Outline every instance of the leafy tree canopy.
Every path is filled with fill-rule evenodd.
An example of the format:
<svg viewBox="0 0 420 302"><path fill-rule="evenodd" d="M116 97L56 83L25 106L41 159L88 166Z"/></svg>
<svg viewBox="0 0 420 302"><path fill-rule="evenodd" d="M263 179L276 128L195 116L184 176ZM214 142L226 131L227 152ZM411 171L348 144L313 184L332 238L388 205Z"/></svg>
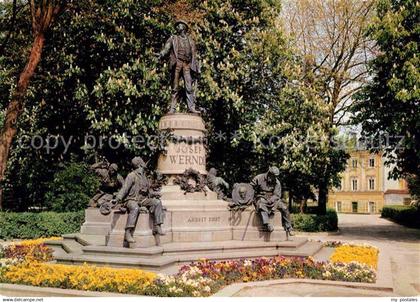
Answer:
<svg viewBox="0 0 420 302"><path fill-rule="evenodd" d="M167 66L156 60L154 55L174 30L173 21L178 18L187 19L197 42L202 73L197 85L197 97L199 106L206 109L204 116L209 132L209 167L216 167L229 182L249 181L253 174L264 171L270 164L279 165L283 172L283 180L295 195L310 195L310 186L315 184L319 170L329 153L321 139L324 135L326 108L316 92L316 87L305 82L301 59L288 47L279 22L280 2L273 0L187 0L171 1L155 0L141 1L82 0L70 2L58 21L48 33L41 63L33 80L26 100L24 116L19 122L19 131L9 163L7 187L9 196L8 208L23 209L31 204L44 205L45 192L50 192L54 174L61 169L58 163L70 161L72 155L80 161L91 162L100 155L125 167L134 154L144 156L153 166L159 150L155 144L136 144L130 139L137 135L148 137L157 133L158 120L166 111L170 96ZM23 6L15 21L17 25L4 54L0 54L0 61L5 62L0 72L0 89L3 95L10 95L30 43L30 26ZM51 136L59 136L72 141L68 148L61 142L57 148L26 148L20 144L35 136L45 139ZM85 140L86 135L111 139L114 146L120 144L116 149L97 143L91 150ZM0 15L0 24L6 29L10 14ZM308 147L306 138L309 134L313 140Z"/></svg>
<svg viewBox="0 0 420 302"><path fill-rule="evenodd" d="M389 163L395 163L395 168L392 172L392 177L419 177L420 169L420 73L419 42L420 25L419 21L420 15L420 6L418 1L404 0L380 0L377 4L377 16L368 33L376 40L380 51L378 55L371 63L370 68L372 80L359 95L360 101L355 109L357 114L355 122L362 124L364 134L371 136L375 139L375 145L370 147L375 151L385 147L385 154L389 159Z"/></svg>

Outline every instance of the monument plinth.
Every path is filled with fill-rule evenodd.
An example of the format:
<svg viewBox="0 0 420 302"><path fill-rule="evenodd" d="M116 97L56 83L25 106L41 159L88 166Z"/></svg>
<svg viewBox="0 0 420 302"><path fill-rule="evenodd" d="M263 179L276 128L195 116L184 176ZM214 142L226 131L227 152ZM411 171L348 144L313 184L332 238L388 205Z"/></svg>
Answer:
<svg viewBox="0 0 420 302"><path fill-rule="evenodd" d="M161 187L160 196L156 191L160 186L161 182L152 179L146 172L155 169L149 166L139 157L132 158L133 171L128 174L125 180L115 172L118 167L95 165L103 180L102 186L90 208L86 210L85 222L81 228L80 233L63 235L63 240L47 242L48 246L54 248L54 257L57 262L77 264L87 263L120 267L134 267L157 271L162 271L172 266L197 260L203 258L218 260L280 255L295 256L312 256L322 248L322 244L315 242L311 243L305 238L297 238L290 241L286 240L286 232L281 228L281 223L291 225L287 208L281 201L281 187L277 177L279 173L270 168L269 172L255 177L250 185L250 190L239 189L237 194L241 199L240 206L245 206L245 210L235 211L230 210L226 201L222 200L225 196L212 192L205 184L203 177L207 175L206 158L206 130L204 122L196 108L193 83L200 71L196 59L196 49L193 39L187 34L188 26L183 20L176 23L177 34L170 37L157 58L170 56L171 84L171 103L169 113L162 117L158 126L160 132L169 134L169 141L158 159L157 171L168 178L167 184ZM228 183L217 176L214 168L208 175L206 183L216 191L220 189L218 183L228 188ZM186 101L190 113L175 113L178 101L182 99ZM259 190L258 201L253 195L247 199L248 193L255 188ZM121 209L115 209L116 202L124 205ZM116 194L114 190L123 181L123 185ZM179 90L181 76L185 87ZM274 195L278 200L266 197ZM238 205L233 197L232 205ZM256 202L260 207L251 205Z"/></svg>
<svg viewBox="0 0 420 302"><path fill-rule="evenodd" d="M162 117L159 123L159 131L168 131L171 135L165 151L159 156L157 170L163 174L169 176L174 176L179 175L189 168L193 168L205 176L207 174L206 167L206 150L205 145L206 131L203 119L197 114L173 113L175 114L168 114Z"/></svg>
<svg viewBox="0 0 420 302"><path fill-rule="evenodd" d="M206 130L202 118L196 114L177 113L164 115L159 122L159 131L169 131L174 139L169 142L165 152L160 155L158 162L158 171L167 176L170 181L161 188L162 204L167 212L162 228L166 235L157 237L153 235L153 221L148 212L139 215L133 236L136 242L128 244L123 240L128 215L118 210L112 210L108 216L102 216L98 208L90 208L86 210L86 218L80 233L65 235L62 241L53 241L47 244L55 250L54 257L57 262L74 264L89 263L119 267L136 267L156 271L164 271L182 263L186 263L203 258L216 259L253 258L263 256L283 255L288 256L312 256L322 248L322 244L310 242L305 238L297 238L292 241L286 241L286 234L281 225L281 213L277 212L270 218L271 223L276 226L273 232L266 232L254 208L250 207L243 211L229 211L227 201L217 199L217 194L206 188L205 192L186 193L174 182L175 178L191 168L206 175L206 153L205 140Z"/></svg>

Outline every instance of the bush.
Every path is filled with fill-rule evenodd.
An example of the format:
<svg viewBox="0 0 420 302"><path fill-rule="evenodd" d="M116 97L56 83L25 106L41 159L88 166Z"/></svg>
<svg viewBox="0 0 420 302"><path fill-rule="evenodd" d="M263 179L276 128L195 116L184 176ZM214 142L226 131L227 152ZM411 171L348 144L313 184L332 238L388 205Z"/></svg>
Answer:
<svg viewBox="0 0 420 302"><path fill-rule="evenodd" d="M87 164L83 163L70 162L64 167L65 168L54 175L54 180L49 185L49 192L46 193L45 198L47 207L51 210L57 212L67 212L83 210L88 206L89 199L93 197L99 185L99 180L95 173L90 170Z"/></svg>
<svg viewBox="0 0 420 302"><path fill-rule="evenodd" d="M338 219L336 211L333 209L327 209L326 215L306 214L291 214L292 218L292 222L293 226L296 231L313 232L336 231L338 227Z"/></svg>
<svg viewBox="0 0 420 302"><path fill-rule="evenodd" d="M390 219L398 223L409 227L420 228L420 212L417 208L412 206L398 205L382 207L381 217Z"/></svg>
<svg viewBox="0 0 420 302"><path fill-rule="evenodd" d="M84 211L77 212L60 213L52 212L33 213L25 212L18 213L14 212L0 212L0 239L23 239L56 236L67 233L71 233L78 232L84 220Z"/></svg>

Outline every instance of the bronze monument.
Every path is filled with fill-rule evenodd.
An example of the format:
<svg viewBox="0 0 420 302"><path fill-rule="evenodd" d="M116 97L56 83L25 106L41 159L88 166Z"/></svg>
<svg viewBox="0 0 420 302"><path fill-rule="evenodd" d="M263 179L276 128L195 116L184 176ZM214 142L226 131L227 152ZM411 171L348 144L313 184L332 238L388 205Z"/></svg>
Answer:
<svg viewBox="0 0 420 302"><path fill-rule="evenodd" d="M293 236L290 215L287 206L282 199L282 191L280 182L278 179L279 169L274 166L269 168L268 172L256 176L250 183L255 192L255 198L254 203L256 211L259 213L266 231L271 232L275 229L269 222L269 216L272 215L275 210L279 210L281 214L282 225L287 235Z"/></svg>
<svg viewBox="0 0 420 302"><path fill-rule="evenodd" d="M114 193L118 191L121 187L124 181L123 177L118 173L118 167L116 163L111 164L106 161L102 161L94 164L90 167L98 176L100 180L100 186L98 189L96 194L90 199L89 203L89 207L99 207L103 204L110 202L114 197Z"/></svg>
<svg viewBox="0 0 420 302"><path fill-rule="evenodd" d="M193 83L200 72L196 56L196 47L194 41L188 33L188 24L182 20L178 20L175 24L177 34L171 36L166 42L162 51L158 54L158 58L161 59L170 54L169 68L171 75L171 83L172 95L169 113L175 113L177 104L179 99L184 97L184 92L187 101L188 108L191 113L200 113L200 111L196 109L195 96L193 89ZM179 88L179 83L182 76L184 83L184 91Z"/></svg>
<svg viewBox="0 0 420 302"><path fill-rule="evenodd" d="M227 195L226 197L225 191L229 189L229 184L221 177L217 176L217 171L215 168L211 168L208 172L207 176L206 183L209 189L217 193L217 197L220 199L227 200Z"/></svg>
<svg viewBox="0 0 420 302"><path fill-rule="evenodd" d="M141 210L141 208L146 208L153 218L153 235L165 235L162 230L161 227L164 221L164 213L159 192L151 190L151 184L149 180L146 176L144 170L146 166L145 162L139 157L132 158L132 164L135 170L128 174L121 189L118 193L113 203L123 203L128 212L128 216L125 231L125 240L129 243L134 243L135 241L133 235L137 220Z"/></svg>

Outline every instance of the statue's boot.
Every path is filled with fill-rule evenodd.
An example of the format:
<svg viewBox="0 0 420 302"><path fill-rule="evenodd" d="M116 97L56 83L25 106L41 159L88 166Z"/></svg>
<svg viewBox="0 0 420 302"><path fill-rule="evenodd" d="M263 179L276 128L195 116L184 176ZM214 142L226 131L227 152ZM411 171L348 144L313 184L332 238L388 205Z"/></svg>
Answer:
<svg viewBox="0 0 420 302"><path fill-rule="evenodd" d="M133 237L134 228L126 228L125 233L125 240L129 243L135 243L135 241Z"/></svg>
<svg viewBox="0 0 420 302"><path fill-rule="evenodd" d="M160 235L162 236L167 234L164 232L163 231L160 224L159 225L155 225L153 229L153 235Z"/></svg>
<svg viewBox="0 0 420 302"><path fill-rule="evenodd" d="M192 113L198 114L202 113L198 110L194 108L190 109L191 114Z"/></svg>
<svg viewBox="0 0 420 302"><path fill-rule="evenodd" d="M292 228L287 229L286 231L289 237L290 236L295 236L295 234L293 232Z"/></svg>
<svg viewBox="0 0 420 302"><path fill-rule="evenodd" d="M271 233L272 232L274 231L274 228L271 224L267 223L268 224L264 224L264 226L266 231Z"/></svg>

